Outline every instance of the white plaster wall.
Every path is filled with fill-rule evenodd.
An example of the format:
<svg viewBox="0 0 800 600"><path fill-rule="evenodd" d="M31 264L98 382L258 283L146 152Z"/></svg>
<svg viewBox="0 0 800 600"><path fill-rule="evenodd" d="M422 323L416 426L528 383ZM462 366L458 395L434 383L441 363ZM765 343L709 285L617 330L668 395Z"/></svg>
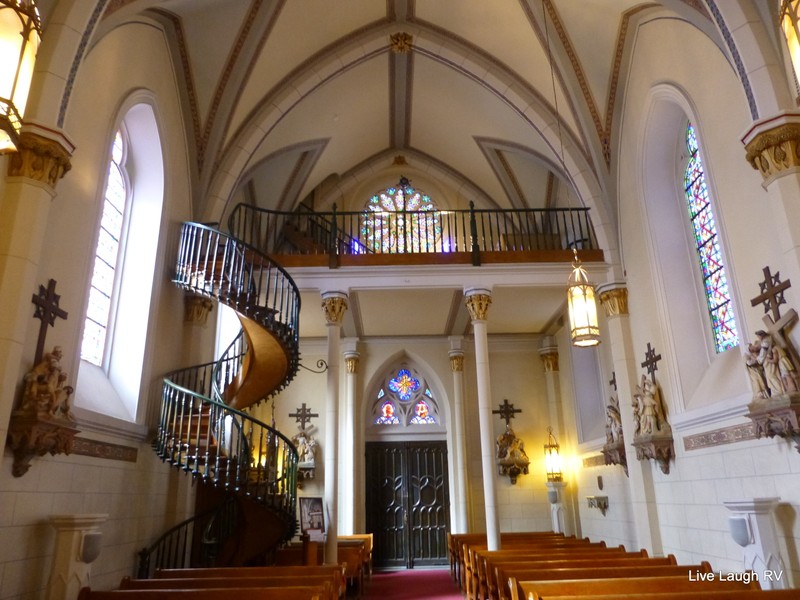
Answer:
<svg viewBox="0 0 800 600"><path fill-rule="evenodd" d="M664 356L656 375L671 419L682 425L674 428L676 458L667 476L652 462L656 504L650 516L658 521L665 553L674 553L680 563L693 563L708 559L716 570L742 570L742 550L729 537L724 500L780 495L777 528L783 544L784 559L797 582L798 557L796 516L800 500L797 478L800 455L790 444L779 440L760 440L722 445L686 452L683 437L746 422L743 412L751 394L737 350L720 355L689 349L675 333L682 308L669 305L669 297L664 290L664 270L680 267L666 263L651 242L653 229L664 224L648 220L644 191L653 165L642 164L645 130L652 106L652 91L659 86L671 86L700 132L706 170L727 261L726 266L737 313L740 337L746 340L759 326L764 307L751 307L749 299L757 295L764 265L780 271L781 257L760 177L746 162L740 136L751 123L743 94L732 67L700 33L678 19L646 21L637 32L631 66L626 81L619 151L619 207L624 266L626 270L635 365L642 361L648 341ZM611 481L604 476L611 509L605 519L581 507L583 534L615 543L619 538L610 518L615 507L627 503L625 480L616 472ZM598 493L594 478L609 467L583 469L579 477L579 497ZM687 378L687 361L702 364L699 378ZM797 306L797 293L787 293L788 306ZM676 185L683 174L676 169Z"/></svg>
<svg viewBox="0 0 800 600"><path fill-rule="evenodd" d="M149 327L149 336L140 395L139 425L116 423L111 429L97 429L104 420L82 412L77 423L84 437L137 448L138 457L135 463L71 455L36 458L27 474L20 478L11 477L11 453L3 456L0 483L0 597L4 600L38 600L44 596L52 559L55 531L49 524L49 515L68 513L108 513L108 522L102 526L104 548L92 568L92 586L101 590L118 586L122 576L133 575L137 552L174 524L193 514L193 493L190 479L157 460L145 434L145 414L160 403L160 379L168 371L191 364L191 328L183 329L183 294L168 282L177 246L179 223L191 217L190 181L179 96L164 36L157 28L143 23L117 28L91 48L76 77L65 125L66 132L76 145L71 171L56 186L57 195L52 204L40 269L39 280L57 279L62 308L70 314L66 321L59 321L48 333L47 346L60 345L65 349L64 370L71 375L68 383L75 384L83 316L111 136L120 110L132 94L153 104L165 159L165 197ZM30 368L37 336L31 334L26 346L18 380Z"/></svg>

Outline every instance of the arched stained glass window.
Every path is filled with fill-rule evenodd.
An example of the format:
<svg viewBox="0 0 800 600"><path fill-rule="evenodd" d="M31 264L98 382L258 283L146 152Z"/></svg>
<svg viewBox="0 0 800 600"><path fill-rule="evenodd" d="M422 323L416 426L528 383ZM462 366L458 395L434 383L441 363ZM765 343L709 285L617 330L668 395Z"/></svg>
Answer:
<svg viewBox="0 0 800 600"><path fill-rule="evenodd" d="M129 193L124 172L124 161L127 151L125 138L119 129L115 135L111 150L102 216L94 263L80 357L98 366L102 366L104 357L112 306L112 299L117 277L118 260Z"/></svg>
<svg viewBox="0 0 800 600"><path fill-rule="evenodd" d="M436 206L429 196L411 186L408 178L402 177L398 185L386 188L372 196L367 203L361 225L361 232L368 251L383 253L409 253L434 252L441 244L442 228Z"/></svg>
<svg viewBox="0 0 800 600"><path fill-rule="evenodd" d="M716 351L719 353L736 346L739 342L735 317L718 235L696 133L692 124L688 122L685 137L689 158L684 174L685 195L688 207L696 249L701 269L706 300L711 322Z"/></svg>
<svg viewBox="0 0 800 600"><path fill-rule="evenodd" d="M372 409L372 422L377 425L440 425L438 403L423 378L411 367L402 367L391 371L376 394Z"/></svg>

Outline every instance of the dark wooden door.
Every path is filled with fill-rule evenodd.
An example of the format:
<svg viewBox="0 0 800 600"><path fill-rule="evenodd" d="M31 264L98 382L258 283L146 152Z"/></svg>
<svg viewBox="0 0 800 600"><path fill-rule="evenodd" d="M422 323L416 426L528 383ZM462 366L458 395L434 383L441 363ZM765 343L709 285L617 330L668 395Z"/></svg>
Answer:
<svg viewBox="0 0 800 600"><path fill-rule="evenodd" d="M366 447L366 530L374 534L373 561L376 567L406 567L447 564L446 535L449 529L449 498L446 441L434 442L367 442Z"/></svg>

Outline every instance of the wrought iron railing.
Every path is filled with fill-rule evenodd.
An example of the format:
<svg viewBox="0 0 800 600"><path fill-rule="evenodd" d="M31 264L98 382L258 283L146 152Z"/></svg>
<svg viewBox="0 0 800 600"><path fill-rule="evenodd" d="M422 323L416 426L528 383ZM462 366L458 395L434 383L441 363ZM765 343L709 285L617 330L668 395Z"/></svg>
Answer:
<svg viewBox="0 0 800 600"><path fill-rule="evenodd" d="M208 364L172 373L164 380L162 403L156 439L154 445L156 453L163 460L219 487L249 498L258 504L276 509L287 516L287 534L294 535L298 455L291 441L275 429L245 413L228 406L220 400L210 398L180 385L177 381L207 382L215 365Z"/></svg>
<svg viewBox="0 0 800 600"><path fill-rule="evenodd" d="M213 566L221 546L236 533L239 508L234 496L229 496L221 505L179 523L167 531L152 544L138 553L137 577L143 579L152 577L156 569L169 569Z"/></svg>
<svg viewBox="0 0 800 600"><path fill-rule="evenodd" d="M231 234L268 254L327 254L338 255L444 253L469 252L480 262L480 253L489 252L597 249L597 242L588 209L514 209L498 210L476 209L444 211L338 212L335 206L332 212L323 213L304 210L292 212L273 211L240 204L231 213L228 224Z"/></svg>
<svg viewBox="0 0 800 600"><path fill-rule="evenodd" d="M160 458L220 488L248 498L256 503L276 510L286 522L285 539L292 538L296 529L297 452L291 441L274 428L225 403L225 392L241 375L247 348L246 338L240 333L218 361L173 372L164 378L161 409L154 448ZM185 289L228 305L247 318L256 322L281 344L288 360L288 366L282 379L264 393L262 400L277 392L293 378L299 366L299 324L300 296L294 282L282 268L256 249L212 227L195 223L183 223L174 283ZM171 540L181 540L179 527Z"/></svg>

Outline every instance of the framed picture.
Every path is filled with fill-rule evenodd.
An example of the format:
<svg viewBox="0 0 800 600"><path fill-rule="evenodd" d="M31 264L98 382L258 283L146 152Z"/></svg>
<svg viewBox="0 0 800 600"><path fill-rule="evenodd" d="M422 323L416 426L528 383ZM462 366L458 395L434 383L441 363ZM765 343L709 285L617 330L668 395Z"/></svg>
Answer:
<svg viewBox="0 0 800 600"><path fill-rule="evenodd" d="M299 497L300 515L300 519L301 529L303 532L314 531L324 532L325 528L324 522L323 499L320 497Z"/></svg>

